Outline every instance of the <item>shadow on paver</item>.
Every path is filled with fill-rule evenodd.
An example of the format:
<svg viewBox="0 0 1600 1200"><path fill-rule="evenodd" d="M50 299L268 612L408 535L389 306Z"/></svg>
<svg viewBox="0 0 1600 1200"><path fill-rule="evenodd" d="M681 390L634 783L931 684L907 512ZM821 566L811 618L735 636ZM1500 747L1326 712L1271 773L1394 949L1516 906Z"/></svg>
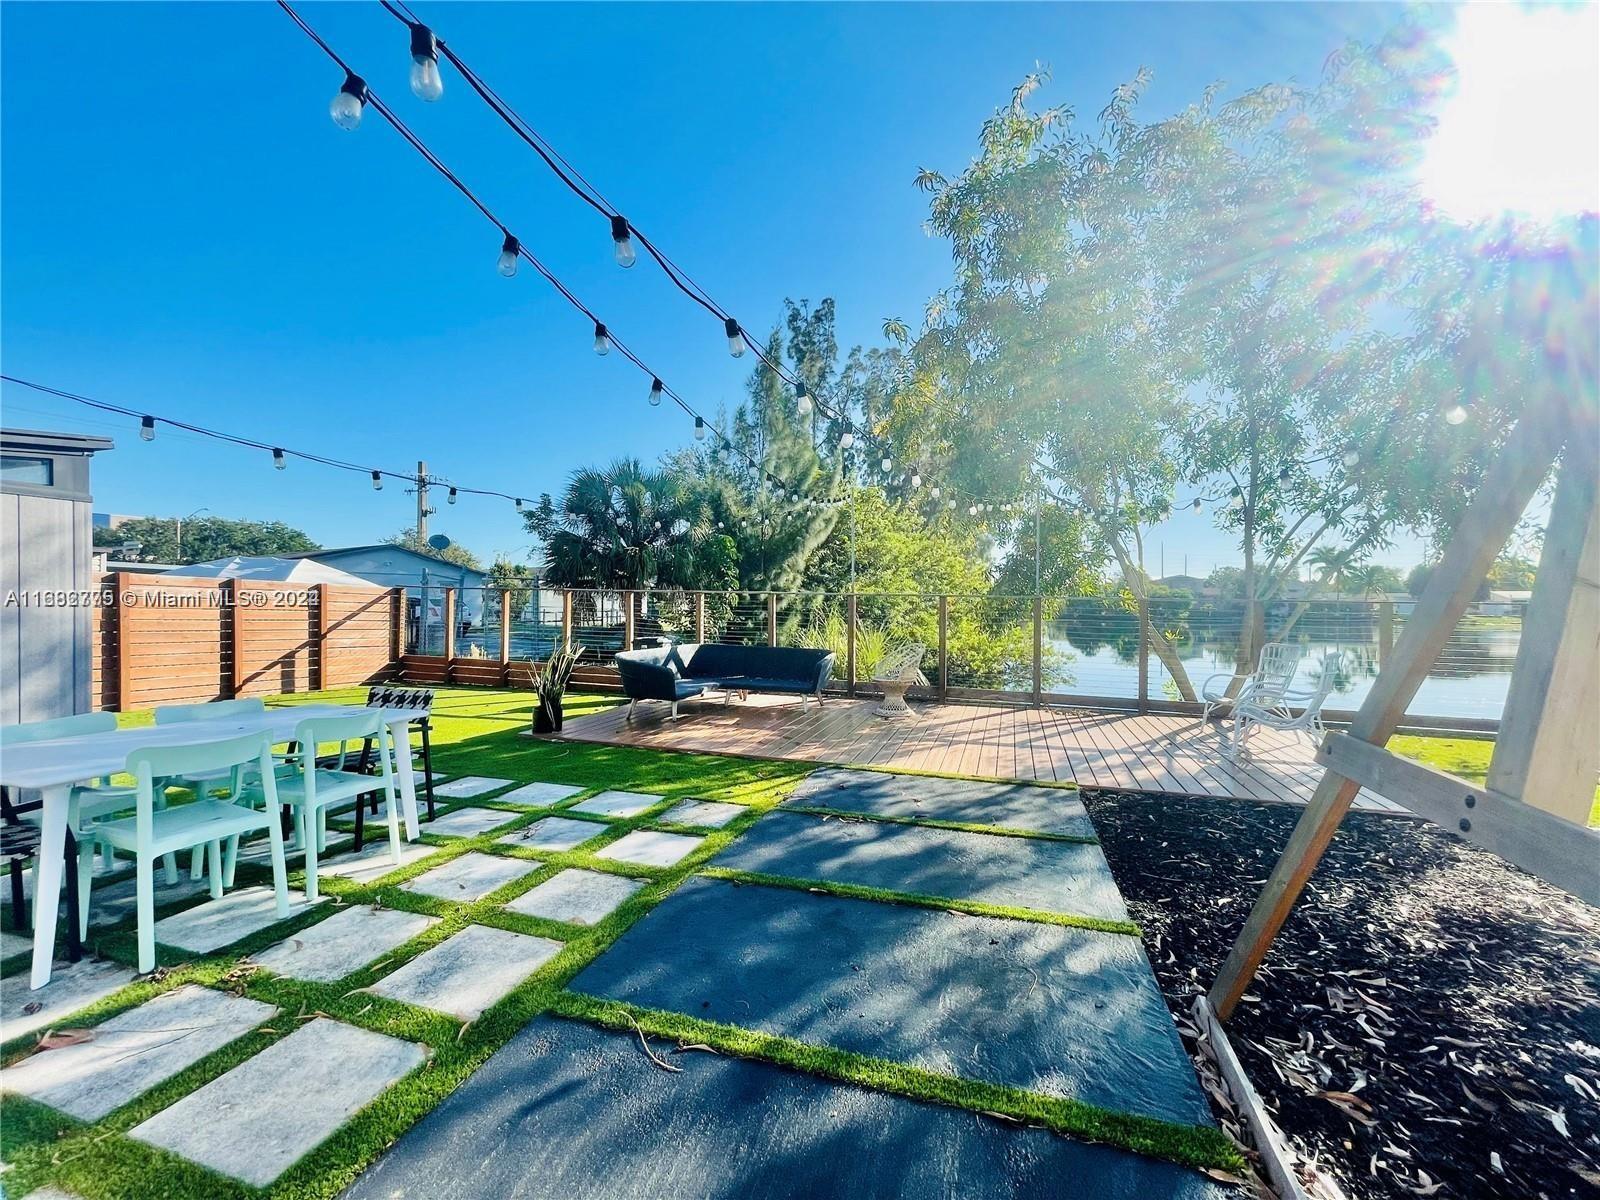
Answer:
<svg viewBox="0 0 1600 1200"><path fill-rule="evenodd" d="M760 820L714 861L718 867L865 886L1126 921L1128 912L1099 845L972 833L931 827L865 822L775 811Z"/></svg>
<svg viewBox="0 0 1600 1200"><path fill-rule="evenodd" d="M399 1196L449 1200L867 1200L928 1197L981 1198L1068 1196L1106 1200L1225 1200L1228 1191L1183 1168L946 1108L826 1081L772 1065L696 1052L671 1056L680 1073L666 1073L647 1061L635 1037L543 1016L533 1021L442 1104L413 1128L345 1193L346 1200L387 1200Z"/></svg>
<svg viewBox="0 0 1600 1200"><path fill-rule="evenodd" d="M1076 791L1061 788L937 778L827 767L808 776L790 794L785 803L795 806L821 807L886 816L937 819L1093 838L1093 825Z"/></svg>
<svg viewBox="0 0 1600 1200"><path fill-rule="evenodd" d="M729 1023L976 1080L1001 1083L1184 1124L1211 1124L1209 1110L1137 937L1014 920L996 919L699 878L689 880L573 980L573 990Z"/></svg>

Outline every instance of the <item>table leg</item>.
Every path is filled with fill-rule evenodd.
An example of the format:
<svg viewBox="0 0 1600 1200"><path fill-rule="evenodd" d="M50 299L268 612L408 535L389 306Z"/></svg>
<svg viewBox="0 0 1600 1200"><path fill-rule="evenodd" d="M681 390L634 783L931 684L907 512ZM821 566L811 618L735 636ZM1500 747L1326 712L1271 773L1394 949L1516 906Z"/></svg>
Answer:
<svg viewBox="0 0 1600 1200"><path fill-rule="evenodd" d="M60 898L71 785L42 789L41 838L34 901L35 932L30 987L36 990L50 981ZM71 919L78 920L75 911Z"/></svg>
<svg viewBox="0 0 1600 1200"><path fill-rule="evenodd" d="M407 840L415 840L420 834L415 783L409 735L410 717L404 717L388 723L394 745L395 768L401 796L401 811L405 824Z"/></svg>

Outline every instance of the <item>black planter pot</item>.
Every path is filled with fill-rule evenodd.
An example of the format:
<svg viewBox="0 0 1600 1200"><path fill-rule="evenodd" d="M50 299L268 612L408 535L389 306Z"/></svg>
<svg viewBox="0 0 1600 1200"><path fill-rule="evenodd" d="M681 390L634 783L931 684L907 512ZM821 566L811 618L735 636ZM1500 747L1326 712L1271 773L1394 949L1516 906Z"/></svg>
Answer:
<svg viewBox="0 0 1600 1200"><path fill-rule="evenodd" d="M533 718L533 731L537 734L547 734L561 731L563 725L562 712L559 700L552 706L548 706L542 701L535 706Z"/></svg>

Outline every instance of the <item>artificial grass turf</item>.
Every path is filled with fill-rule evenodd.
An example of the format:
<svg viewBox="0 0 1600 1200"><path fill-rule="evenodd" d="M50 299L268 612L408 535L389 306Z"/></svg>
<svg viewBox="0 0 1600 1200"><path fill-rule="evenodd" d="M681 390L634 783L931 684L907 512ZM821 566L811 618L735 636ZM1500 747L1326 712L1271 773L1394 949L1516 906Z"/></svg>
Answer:
<svg viewBox="0 0 1600 1200"><path fill-rule="evenodd" d="M486 689L436 689L433 768L444 776L476 775L512 779L503 790L535 780L584 788L552 806L519 805L488 794L439 805L440 814L474 806L503 809L510 824L475 837L421 836L436 852L366 885L321 874L324 902L209 956L160 947L157 971L73 1015L74 1026L90 1026L188 982L229 990L277 1006L279 1015L98 1122L85 1125L21 1098L8 1098L1 1150L12 1167L5 1179L13 1195L50 1182L92 1200L158 1196L181 1200L262 1196L299 1200L335 1196L400 1135L456 1088L533 1017L575 1005L563 987L634 923L774 806L815 764L549 741L522 737L532 718L529 693ZM127 1137L127 1131L319 1014L427 1046L430 1061L392 1086L268 1188L259 1191ZM985 1109L1190 1165L1234 1168L1237 1156L1216 1131L1169 1125L991 1085L975 1084L872 1059L811 1047L810 1068L787 1040L735 1029L721 1047L831 1077L882 1087L944 1103ZM562 951L470 1024L361 991L471 923L560 940ZM441 921L380 960L330 984L308 983L272 974L245 961L248 956L352 904L374 904L436 916ZM647 884L594 926L578 927L506 911L499 906L572 866L645 880ZM400 884L472 850L527 861L531 872L472 903L450 902L401 890ZM701 836L702 844L675 866L654 869L597 857L597 852L634 829L657 829ZM509 842L517 830L551 814L592 822L598 835L580 848L557 853ZM614 786L663 796L659 803L632 818L612 820L570 810L591 794ZM674 804L688 797L735 802L749 809L719 830L684 826L659 820ZM137 958L132 917L90 939L100 953L131 965ZM851 888L850 894L991 915L1024 916L996 906ZM364 688L282 698L285 703L363 703ZM271 880L267 865L241 862L236 887ZM610 697L568 696L568 715L617 703ZM33 1049L30 1034L0 1046L0 1058L11 1062ZM203 893L164 906L161 916L205 901ZM1057 914L1028 914L1024 919L1063 921ZM26 969L26 956L18 955L11 970ZM126 724L141 723L148 715L128 714Z"/></svg>
<svg viewBox="0 0 1600 1200"><path fill-rule="evenodd" d="M1098 844L1097 837L1083 836L918 816L909 817L819 806L785 805L783 811L847 821L911 825L1016 838L1084 844Z"/></svg>
<svg viewBox="0 0 1600 1200"><path fill-rule="evenodd" d="M1115 1112L1076 1100L1046 1096L1015 1087L960 1078L834 1048L818 1046L781 1036L566 990L555 997L550 1010L560 1016L591 1022L609 1028L672 1039L686 1046L706 1046L723 1053L767 1061L826 1078L917 1099L1015 1119L1083 1140L1102 1142L1203 1170L1214 1168L1239 1173L1245 1166L1239 1150L1216 1128L1181 1125L1149 1117Z"/></svg>
<svg viewBox="0 0 1600 1200"><path fill-rule="evenodd" d="M1023 921L1137 936L1141 933L1139 926L1132 922L931 895L895 891L878 887L802 878L726 868L706 867L699 874L739 884L751 884L981 916L1006 918Z"/></svg>

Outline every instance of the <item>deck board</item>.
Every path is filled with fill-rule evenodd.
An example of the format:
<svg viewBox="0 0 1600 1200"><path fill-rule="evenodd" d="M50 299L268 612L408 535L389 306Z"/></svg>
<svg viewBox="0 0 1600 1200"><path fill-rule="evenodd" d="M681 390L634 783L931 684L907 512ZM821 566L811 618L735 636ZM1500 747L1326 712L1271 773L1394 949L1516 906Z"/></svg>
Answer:
<svg viewBox="0 0 1600 1200"><path fill-rule="evenodd" d="M1225 728L1194 717L1098 711L1079 708L990 705L966 703L914 704L911 720L886 721L873 714L876 701L832 699L822 706L786 698L754 696L725 706L721 701L682 704L680 721L667 720L665 706L643 703L630 723L625 705L569 721L562 736L568 740L1002 778L1078 783L1083 786L1297 804L1307 802L1322 774L1309 741L1293 735L1265 729L1252 739L1250 755L1237 761L1224 756ZM1362 790L1354 808L1404 814L1403 807Z"/></svg>

